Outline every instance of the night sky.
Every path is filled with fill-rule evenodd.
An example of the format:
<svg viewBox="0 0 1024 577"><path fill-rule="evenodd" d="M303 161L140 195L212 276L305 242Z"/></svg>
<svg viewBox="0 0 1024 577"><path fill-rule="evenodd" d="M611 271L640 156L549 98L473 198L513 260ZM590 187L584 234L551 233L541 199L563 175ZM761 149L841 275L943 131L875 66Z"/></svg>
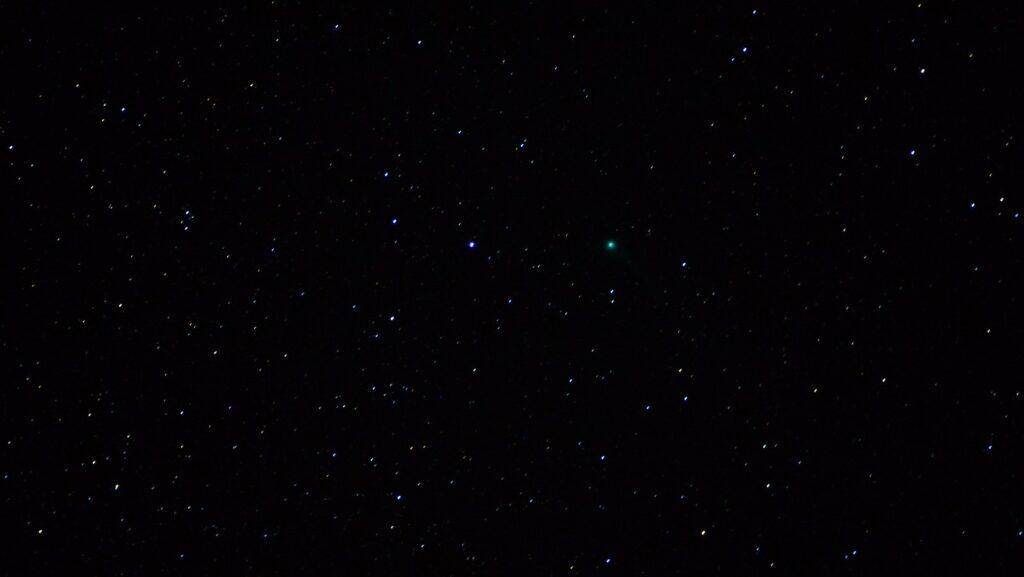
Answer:
<svg viewBox="0 0 1024 577"><path fill-rule="evenodd" d="M0 413L0 575L509 576L821 575L962 574L983 565L1014 576L1024 567L1024 299L1021 18L1012 5L961 2L668 4L522 2L394 6L260 1L228 5L4 3L0 20L0 174L4 238Z"/></svg>

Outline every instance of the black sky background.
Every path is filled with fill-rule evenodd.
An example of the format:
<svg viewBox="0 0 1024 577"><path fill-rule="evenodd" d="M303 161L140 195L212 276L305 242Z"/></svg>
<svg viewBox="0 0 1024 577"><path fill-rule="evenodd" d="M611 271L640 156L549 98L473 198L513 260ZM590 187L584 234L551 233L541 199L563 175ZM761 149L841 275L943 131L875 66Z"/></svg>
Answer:
<svg viewBox="0 0 1024 577"><path fill-rule="evenodd" d="M219 6L2 4L0 114L5 260L2 346L6 378L0 397L0 574L241 575L912 574L936 568L1015 574L1022 564L1021 290L1020 19L1011 6L959 2L782 6L733 3L712 6L482 4L399 6L262 2Z"/></svg>

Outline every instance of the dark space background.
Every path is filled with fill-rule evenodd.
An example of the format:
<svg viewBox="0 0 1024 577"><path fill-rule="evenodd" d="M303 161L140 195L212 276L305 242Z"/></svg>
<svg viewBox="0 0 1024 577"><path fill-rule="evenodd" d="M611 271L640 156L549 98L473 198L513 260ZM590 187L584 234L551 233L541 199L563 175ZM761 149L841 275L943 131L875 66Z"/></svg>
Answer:
<svg viewBox="0 0 1024 577"><path fill-rule="evenodd" d="M1024 564L1022 251L1022 21L1011 3L673 4L527 2L394 6L274 2L194 6L140 3L127 6L3 2L0 29L0 179L4 239L0 448L0 575L837 575L917 574L932 569L1018 574Z"/></svg>

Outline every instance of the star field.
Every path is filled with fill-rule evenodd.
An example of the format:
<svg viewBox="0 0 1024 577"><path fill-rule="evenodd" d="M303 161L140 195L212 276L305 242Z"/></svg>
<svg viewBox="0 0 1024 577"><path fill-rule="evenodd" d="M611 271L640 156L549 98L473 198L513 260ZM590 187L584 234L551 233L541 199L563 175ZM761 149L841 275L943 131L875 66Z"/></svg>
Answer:
<svg viewBox="0 0 1024 577"><path fill-rule="evenodd" d="M1021 129L1021 19L1010 5L908 2L877 6L720 3L685 5L507 3L448 6L317 5L270 1L224 5L6 6L0 19L0 188L4 193L4 384L0 400L0 575L740 575L1019 574L1024 565L1024 306Z"/></svg>

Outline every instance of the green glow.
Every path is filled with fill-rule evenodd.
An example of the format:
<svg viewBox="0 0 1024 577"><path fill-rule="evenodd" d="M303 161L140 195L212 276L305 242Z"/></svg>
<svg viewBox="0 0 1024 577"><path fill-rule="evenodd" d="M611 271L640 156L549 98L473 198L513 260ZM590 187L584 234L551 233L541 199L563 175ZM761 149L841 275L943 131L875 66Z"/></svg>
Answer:
<svg viewBox="0 0 1024 577"><path fill-rule="evenodd" d="M609 240L606 242L606 246L607 250L615 250L617 246L617 243L613 240Z"/></svg>

